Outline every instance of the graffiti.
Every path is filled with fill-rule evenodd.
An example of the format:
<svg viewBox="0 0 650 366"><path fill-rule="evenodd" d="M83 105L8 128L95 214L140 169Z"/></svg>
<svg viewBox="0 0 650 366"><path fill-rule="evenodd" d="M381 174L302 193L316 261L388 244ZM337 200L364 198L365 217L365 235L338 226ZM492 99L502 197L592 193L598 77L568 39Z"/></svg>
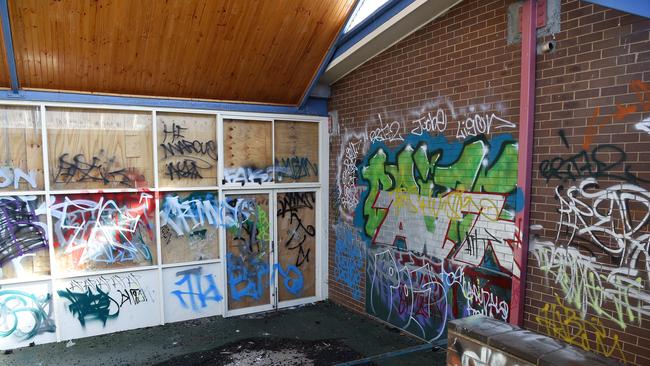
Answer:
<svg viewBox="0 0 650 366"><path fill-rule="evenodd" d="M196 140L187 140L183 134L187 129L178 124L174 123L169 130L167 124L163 123L163 140L159 147L162 148L165 173L171 180L187 178L190 179L203 179L201 171L209 170L213 168L214 164L217 160L217 148L215 140L202 141Z"/></svg>
<svg viewBox="0 0 650 366"><path fill-rule="evenodd" d="M650 222L650 192L638 186L631 184L618 184L598 191L598 183L595 179L587 178L577 186L568 187L565 195L561 194L560 187L556 188L556 195L560 203L559 211L560 215L558 235L558 242L563 228L568 238L566 245L570 245L574 242L574 238L583 238L619 260L619 266L636 269L638 260L646 263L645 271L650 271L649 251L648 242L650 238L650 234L644 231L645 226ZM643 210L643 217L633 217L630 213L630 207Z"/></svg>
<svg viewBox="0 0 650 366"><path fill-rule="evenodd" d="M233 227L248 219L255 209L251 201L243 199L234 200L230 199L223 203L219 202L215 194L207 192L195 192L185 197L181 197L172 193L165 195L161 206L160 219L161 226L170 228L177 236L191 235L197 230L210 226L217 228L220 227Z"/></svg>
<svg viewBox="0 0 650 366"><path fill-rule="evenodd" d="M647 118L636 124L635 123L635 128L637 128L639 130L647 133L650 134L650 117L647 117Z"/></svg>
<svg viewBox="0 0 650 366"><path fill-rule="evenodd" d="M0 167L0 188L4 188L12 186L17 191L20 187L21 180L28 184L32 188L37 188L36 180L37 178L37 172L34 170L29 170L27 174L21 168Z"/></svg>
<svg viewBox="0 0 650 366"><path fill-rule="evenodd" d="M152 256L148 244L154 241L154 225L153 208L155 203L151 194L144 193L101 194L78 196L66 197L58 197L50 207L53 219L54 233L56 238L55 246L61 246L64 250L64 254L71 256L74 260L75 265L81 266L90 262L100 262L109 264L123 262L152 263Z"/></svg>
<svg viewBox="0 0 650 366"><path fill-rule="evenodd" d="M15 337L22 340L27 340L44 333L54 333L56 328L52 317L51 302L51 296L49 293L42 295L38 295L19 290L9 289L0 289L0 337Z"/></svg>
<svg viewBox="0 0 650 366"><path fill-rule="evenodd" d="M311 248L305 249L305 242L315 237L316 233L315 226L308 224L303 224L303 219L300 214L305 214L304 210L314 211L315 199L315 192L289 192L282 195L282 199L278 200L277 218L289 218L288 226L286 234L286 240L282 244L286 249L296 252L295 266L299 267L304 263L310 261L309 256L311 252Z"/></svg>
<svg viewBox="0 0 650 366"><path fill-rule="evenodd" d="M640 325L642 317L650 315L650 294L646 291L638 270L631 268L622 268L612 265L598 263L596 256L583 255L577 248L571 247L557 246L553 243L535 238L531 245L531 251L540 269L563 293L565 302L574 306L580 313L581 318L585 318L590 307L596 315L614 322L624 330L629 322Z"/></svg>
<svg viewBox="0 0 650 366"><path fill-rule="evenodd" d="M463 287L466 279L473 278L480 283L480 287L508 302L510 295L510 278L501 274L478 273L473 269L460 266L455 267L432 260L426 256L388 247L384 249L370 248L367 258L366 307L368 312L427 340L437 339L445 335L447 320L466 316L472 310L467 306L473 302L463 297Z"/></svg>
<svg viewBox="0 0 650 366"><path fill-rule="evenodd" d="M68 289L58 291L59 296L66 299L71 303L68 306L69 311L77 317L81 325L85 327L86 320L98 320L102 322L104 326L109 319L115 318L119 315L120 307L119 303L105 292L101 288L97 287L94 293L89 289L84 292L73 292Z"/></svg>
<svg viewBox="0 0 650 366"><path fill-rule="evenodd" d="M107 156L105 150L100 150L99 154L90 158L87 157L83 154L77 154L71 157L68 153L62 154L58 159L58 170L54 178L54 183L93 182L101 183L105 185L112 183L116 183L128 187L133 187L136 180L140 181L144 181L144 177L138 175L124 168L120 168L115 156Z"/></svg>
<svg viewBox="0 0 650 366"><path fill-rule="evenodd" d="M467 349L461 354L461 364L457 366L505 366L507 365L518 366L518 363L508 358L504 353L486 346L482 346L480 349L480 354L475 351Z"/></svg>
<svg viewBox="0 0 650 366"><path fill-rule="evenodd" d="M435 114L435 115L431 112L426 113L418 119L412 121L412 125L418 125L412 129L411 133L418 136L422 136L426 132L431 134L436 133L442 133L446 130L447 126L447 116L443 108L439 108Z"/></svg>
<svg viewBox="0 0 650 366"><path fill-rule="evenodd" d="M228 228L231 239L229 245L232 245L235 253L228 251L227 256L227 280L229 287L229 297L235 301L240 301L244 296L260 301L270 281L264 279L269 278L270 270L268 260L269 251L270 237L268 218L263 208L254 199L246 202L250 214L246 219L240 220L238 225ZM237 206L242 199L237 197L229 202L229 206Z"/></svg>
<svg viewBox="0 0 650 366"><path fill-rule="evenodd" d="M617 111L614 116L614 121L621 121L628 115L632 113L644 111L650 111L650 84L644 82L640 80L633 80L629 85L629 90L634 92L637 96L638 102L637 104L628 104L624 105L620 104L616 104ZM639 125L644 126L640 123L635 126L640 130ZM647 118L641 122L649 120Z"/></svg>
<svg viewBox="0 0 650 366"><path fill-rule="evenodd" d="M343 137L341 145L341 151L338 157L337 166L338 167L336 180L338 185L338 190L339 212L345 221L352 222L353 213L359 202L359 192L357 189L357 159L367 151L367 135L347 133Z"/></svg>
<svg viewBox="0 0 650 366"><path fill-rule="evenodd" d="M555 304L545 304L535 319L541 326L543 331L552 336L570 344L575 345L587 351L594 351L609 357L613 355L620 358L625 362L626 361L618 335L608 336L609 330L603 326L598 317L591 317L590 320L583 320L576 311L565 306L557 295Z"/></svg>
<svg viewBox="0 0 650 366"><path fill-rule="evenodd" d="M336 240L335 245L335 271L334 275L336 280L347 286L352 296L356 300L361 300L361 291L359 287L361 283L361 276L363 272L363 268L365 255L365 248L363 245L363 241L356 232L356 230L344 223L339 222L335 227Z"/></svg>
<svg viewBox="0 0 650 366"><path fill-rule="evenodd" d="M256 183L273 182L273 167L268 167L264 169L258 169L254 167L240 167L238 168L224 168L224 177L225 175L224 183L241 183L242 185L246 183Z"/></svg>
<svg viewBox="0 0 650 366"><path fill-rule="evenodd" d="M520 265L514 262L513 253L519 246L519 238L512 218L514 214L507 209L508 197L515 190L517 150L513 142L502 141L497 155L490 156L490 147L484 139L470 139L460 147L455 147L455 156L448 160L443 149L436 149L430 154L428 144L422 143L414 150L408 142L396 155L397 164L389 164L390 159L381 148L367 158L367 165L362 168L362 177L368 184L362 209L365 220L365 233L376 243L392 245L418 253L423 253L442 259L452 255L457 261L477 266L484 262L488 251L492 253L498 268L509 272L518 277L520 273ZM474 191L495 193L478 193ZM477 237L481 240L471 240Z"/></svg>
<svg viewBox="0 0 650 366"><path fill-rule="evenodd" d="M519 232L514 222L516 208L517 145L508 134L487 140L483 134L478 137L467 136L463 142L448 142L444 136L421 133L407 136L401 146L391 150L382 144L374 144L361 164L359 184L365 185L355 216L355 224L362 228L362 236L369 246L366 250L366 310L377 317L428 340L444 337L448 320L475 314L482 314L508 320L511 282L521 274L521 265L515 261L515 252L521 248ZM441 128L448 117L442 112L430 116L431 121ZM493 130L499 130L497 121L486 114L485 123ZM337 237L338 245L344 245L345 236Z"/></svg>
<svg viewBox="0 0 650 366"><path fill-rule="evenodd" d="M466 315L469 316L479 314L493 318L499 319L504 321L508 321L509 310L509 306L507 302L491 292L487 289L483 288L478 280L474 282L466 279L462 285L463 295L467 300Z"/></svg>
<svg viewBox="0 0 650 366"><path fill-rule="evenodd" d="M0 265L12 260L19 258L24 255L48 247L47 238L47 229L46 224L41 222L38 215L44 215L46 210L43 204L36 208L37 200L36 196L26 196L22 197L14 196L7 197L0 197Z"/></svg>
<svg viewBox="0 0 650 366"><path fill-rule="evenodd" d="M398 121L393 121L389 124L384 125L380 113L378 116L380 127L377 128L369 132L369 135L371 143L388 141L386 142L404 141L399 131L403 128Z"/></svg>
<svg viewBox="0 0 650 366"><path fill-rule="evenodd" d="M488 114L487 113L482 116L475 113L473 117L469 117L464 120L459 121L456 137L462 139L473 136L478 136L484 134L490 134L492 129L498 130L505 129L512 129L517 128L515 124L497 116L494 113Z"/></svg>
<svg viewBox="0 0 650 366"><path fill-rule="evenodd" d="M85 327L87 321L101 321L104 327L108 320L117 318L121 310L128 305L133 306L151 301L136 275L129 273L70 280L65 290L57 290L58 295L69 302L67 308L77 318L81 325Z"/></svg>
<svg viewBox="0 0 650 366"><path fill-rule="evenodd" d="M297 180L308 177L318 177L318 165L312 162L306 157L299 157L295 156L279 159L275 158L275 169L278 182L287 179Z"/></svg>
<svg viewBox="0 0 650 366"><path fill-rule="evenodd" d="M241 256L237 256L231 253L227 253L227 269L229 289L229 296L235 301L242 301L244 297L249 297L257 300L261 299L269 282L267 279L270 273L269 264L261 260L255 256L245 259Z"/></svg>
<svg viewBox="0 0 650 366"><path fill-rule="evenodd" d="M177 286L185 286L184 290L178 289L170 292L177 297L180 304L183 308L190 308L195 311L208 306L208 301L220 302L223 298L219 292L215 280L214 275L210 274L202 275L202 268L201 266L178 272L177 271L176 276L181 278L173 284ZM204 284L208 287L204 290Z"/></svg>
<svg viewBox="0 0 650 366"><path fill-rule="evenodd" d="M564 182L569 181L575 181L581 178L605 178L616 179L636 184L640 182L650 183L650 181L640 178L630 172L630 167L625 162L627 158L626 154L623 149L617 146L608 144L602 144L595 147L588 151L584 149L577 153L570 156L559 156L542 161L539 166L540 175L545 178L548 183L554 177ZM561 141L566 149L571 149L562 129L559 133Z"/></svg>

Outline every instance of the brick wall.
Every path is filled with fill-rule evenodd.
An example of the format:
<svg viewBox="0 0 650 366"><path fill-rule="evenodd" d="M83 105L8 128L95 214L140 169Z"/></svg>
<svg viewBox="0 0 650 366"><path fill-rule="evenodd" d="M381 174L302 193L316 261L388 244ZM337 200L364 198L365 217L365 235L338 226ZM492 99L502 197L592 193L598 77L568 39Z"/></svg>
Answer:
<svg viewBox="0 0 650 366"><path fill-rule="evenodd" d="M649 20L583 2L566 0L561 3L561 32L537 41L556 40L557 50L538 57L530 246L524 327L567 341L582 348L640 365L650 364L650 332L647 328L650 297L648 278L648 225L650 174L650 61ZM364 168L371 174L371 160L380 150L387 152L385 176L404 182L397 154L425 137L429 153L438 146L444 154L449 152L439 138L463 145L473 138L462 121L478 113L483 116L493 115L518 125L520 44L506 45L507 10L512 1L466 1L374 58L333 85L330 109L338 115L330 133L331 190L330 195L329 295L333 301L389 321L429 340L439 335L423 333L400 322L393 312L388 319L372 309L381 303L374 280L392 269L377 267L381 244L373 243L374 225L369 232L367 209L370 181L362 176ZM472 131L494 148L493 142L508 134L517 138L518 128L504 127L487 131ZM485 278L484 263L463 274L470 282L507 284L500 276ZM406 287L397 305L409 307L423 300ZM438 265L411 254L406 260L413 266L432 267ZM495 185L484 185L511 198L517 194ZM409 238L398 238L391 246L410 248ZM436 112L441 109L448 120L443 132ZM485 290L509 300L497 287L483 286ZM460 284L450 296L468 292L468 287ZM490 269L514 275L501 264ZM448 276L457 267L449 266L441 274ZM468 190L465 183L447 189ZM398 261L407 251L389 257ZM382 207L379 199L369 207ZM507 242L506 233L498 237ZM400 287L405 281L394 279ZM505 204L506 212L514 207ZM456 249L462 240L455 239ZM474 310L482 308L474 302Z"/></svg>
<svg viewBox="0 0 650 366"><path fill-rule="evenodd" d="M370 237L363 233L363 215L358 212L363 203L364 184L359 183L360 168L378 144L385 150L397 149L405 143L396 137L416 142L411 131L420 127L419 122L431 112L434 117L440 107L448 119L447 127L440 133L441 124L429 131L430 136L444 136L450 143L467 141L475 134L490 140L506 131L516 138L518 131L515 125L499 130L496 126L504 123L494 119L491 133L486 133L459 125L460 121L479 114L483 117L494 115L506 121L518 121L520 57L519 45L506 45L506 29L508 1L466 1L369 61L333 85L330 111L336 111L338 123L333 126L330 136L331 187L329 265L329 296L333 300L360 312L366 312L367 295L366 270ZM346 257L345 250L362 251L362 256ZM511 166L510 172L513 177L516 173L516 166ZM457 138L458 134L467 134L468 138Z"/></svg>
<svg viewBox="0 0 650 366"><path fill-rule="evenodd" d="M646 219L650 184L650 134L639 125L644 117L650 117L650 20L580 1L563 1L561 16L561 32L555 35L558 47L556 52L538 57L537 68L534 163L531 217L533 239L528 265L525 322L527 328L552 335L576 345L638 365L650 365L650 317L650 287L648 280L648 223ZM625 222L641 228L624 228ZM621 217L626 211L630 218ZM624 247L626 252L615 253Z"/></svg>

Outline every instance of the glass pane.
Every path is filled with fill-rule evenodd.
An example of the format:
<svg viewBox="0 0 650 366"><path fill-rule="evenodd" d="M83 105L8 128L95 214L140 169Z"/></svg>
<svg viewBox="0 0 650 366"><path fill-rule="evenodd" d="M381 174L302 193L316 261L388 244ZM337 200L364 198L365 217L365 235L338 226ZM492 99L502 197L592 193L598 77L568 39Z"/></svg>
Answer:
<svg viewBox="0 0 650 366"><path fill-rule="evenodd" d="M318 123L308 122L276 121L274 129L275 131L275 150L276 182L280 183L303 182L318 182L319 131L319 127Z"/></svg>
<svg viewBox="0 0 650 366"><path fill-rule="evenodd" d="M59 108L48 109L46 116L51 189L92 189L115 188L140 188L153 186L153 169L151 125L152 118L150 113L144 112Z"/></svg>
<svg viewBox="0 0 650 366"><path fill-rule="evenodd" d="M224 120L224 183L260 183L273 181L272 131L272 122L264 121L232 120Z"/></svg>
<svg viewBox="0 0 650 366"><path fill-rule="evenodd" d="M43 197L29 196L9 196L0 198L0 279L8 279L15 278L24 279L37 276L50 275L49 251L47 239L48 233L46 221L46 209Z"/></svg>
<svg viewBox="0 0 650 366"><path fill-rule="evenodd" d="M219 258L218 228L223 225L223 211L215 192L180 192L178 193L167 193L162 196L160 212L161 238L161 247L163 263L177 263Z"/></svg>
<svg viewBox="0 0 650 366"><path fill-rule="evenodd" d="M158 113L157 118L158 164L159 187L190 187L217 186L217 154L216 131L216 117L207 115Z"/></svg>
<svg viewBox="0 0 650 366"><path fill-rule="evenodd" d="M278 269L278 285L279 301L291 300L306 297L315 296L316 258L316 229L315 192L288 192L277 194Z"/></svg>
<svg viewBox="0 0 650 366"><path fill-rule="evenodd" d="M57 195L50 208L52 216L57 267L59 271L66 272L87 271L152 265L157 263L157 257L155 241L155 202L153 194L143 192L139 193L121 193L70 195Z"/></svg>
<svg viewBox="0 0 650 366"><path fill-rule="evenodd" d="M248 194L227 197L225 203L229 218L228 222L229 226L226 231L226 236L228 299L228 309L238 309L255 306L270 304L270 271L269 267L270 243L269 204L268 194Z"/></svg>
<svg viewBox="0 0 650 366"><path fill-rule="evenodd" d="M42 142L40 123L40 114L38 109L33 107L20 107L0 106L0 191L33 190L40 190L44 189Z"/></svg>

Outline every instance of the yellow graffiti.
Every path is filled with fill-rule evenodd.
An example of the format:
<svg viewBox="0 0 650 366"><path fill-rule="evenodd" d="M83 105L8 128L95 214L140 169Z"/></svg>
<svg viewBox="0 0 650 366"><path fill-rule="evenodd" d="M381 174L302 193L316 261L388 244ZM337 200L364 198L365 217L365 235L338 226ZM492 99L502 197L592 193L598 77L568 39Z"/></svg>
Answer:
<svg viewBox="0 0 650 366"><path fill-rule="evenodd" d="M576 310L564 306L560 297L556 295L556 304L545 304L540 311L540 315L535 318L537 323L541 325L543 331L549 335L565 342L579 347L587 351L593 351L604 355L608 357L616 357L626 361L618 335L614 334L611 338L607 336L607 330L602 324L600 318L592 316L589 320L582 319ZM590 335L594 335L595 339L590 339ZM593 346L595 342L595 349Z"/></svg>

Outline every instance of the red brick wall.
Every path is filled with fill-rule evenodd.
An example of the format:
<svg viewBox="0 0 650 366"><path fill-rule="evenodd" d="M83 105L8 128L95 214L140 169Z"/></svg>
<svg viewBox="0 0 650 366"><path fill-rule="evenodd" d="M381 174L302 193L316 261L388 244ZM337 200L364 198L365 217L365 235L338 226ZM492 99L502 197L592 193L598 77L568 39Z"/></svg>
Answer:
<svg viewBox="0 0 650 366"><path fill-rule="evenodd" d="M330 206L329 295L331 299L360 312L365 312L365 273L360 270L359 281L351 286L337 280L335 223L346 221L341 212L341 201L339 193L341 171L345 156L345 142L358 142L357 166L363 157L363 144L357 136L369 133L380 125L378 113L385 124L397 120L400 124L400 133L405 136L414 128L410 122L428 110L432 103L440 103L449 114L448 101L456 112L469 114L470 106L480 111L481 106L507 120L518 122L520 57L520 45L506 45L507 8L512 1L495 1L466 1L372 59L333 85L329 109L338 113L338 125L330 136L330 194L332 198ZM456 140L457 129L451 126L443 134L451 141ZM356 299L351 293L351 287L361 296ZM515 128L507 131L516 137L518 132ZM399 143L386 142L391 148Z"/></svg>
<svg viewBox="0 0 650 366"><path fill-rule="evenodd" d="M556 52L538 57L537 65L534 164L531 216L532 233L539 236L532 242L529 260L525 315L525 327L549 334L591 350L624 360L630 364L650 365L650 317L638 311L644 305L650 314L650 302L639 301L639 297L650 300L647 266L648 239L641 239L636 265L629 258L634 254L634 241L650 231L645 217L649 209L637 201L649 198L650 178L650 134L634 126L650 115L650 20L580 1L563 1L561 16L561 32L555 36L558 47ZM633 222L642 225L638 231L627 229L629 235L624 239L624 225L616 199L633 187L619 190L621 184L629 184L639 188L637 199L632 198L627 209ZM589 215L596 199L586 197L579 189L591 176L599 186L587 186L584 193L605 195L598 207L601 218ZM620 276L620 280L641 281L633 286L608 277L613 270L638 269L636 274ZM590 233L606 226L621 237L618 243L612 235L601 233L593 234L609 250L598 246ZM565 162L584 151L569 174ZM622 246L633 252L612 256L614 250ZM576 205L584 214L576 215L571 205ZM559 188L565 204L557 198L555 190ZM566 145L559 136L560 130L566 135ZM638 295L626 295L626 291L638 291ZM574 228L581 230L571 239ZM603 164L599 169L594 157ZM574 248L570 254L562 248ZM560 248L553 252L553 243ZM568 193L572 186L579 188ZM535 253L544 262L539 263ZM573 228L570 222L577 219Z"/></svg>
<svg viewBox="0 0 650 366"><path fill-rule="evenodd" d="M645 312L650 312L650 288L647 267L649 225L645 216L650 210L642 201L649 197L650 177L650 21L585 2L566 0L561 5L561 33L537 41L556 40L557 50L537 58L534 164L531 211L531 236L525 304L525 327L557 337L580 347L640 365L650 365L650 322ZM372 59L333 85L330 107L339 116L330 136L330 196L329 295L332 300L360 312L365 312L365 262L358 265L358 276L338 276L336 223L351 222L354 212L341 207L350 203L350 189L344 185L344 163L348 157L359 167L369 144L369 133L381 126L378 114L385 125L398 120L399 132L405 136L412 130L411 122L435 101L451 102L456 111L481 105L518 124L520 61L520 44L506 45L507 8L511 1L464 1L449 12ZM583 212L597 205L601 218L577 213L574 204L584 203ZM608 225L619 237L593 231ZM642 223L639 229L622 229L626 223ZM567 160L583 152L569 171ZM584 219L573 225L582 232L572 235L571 220ZM444 131L444 136L451 140L456 138L455 130ZM629 206L616 199L629 192ZM625 277L616 273L626 268L631 269ZM632 252L614 253L621 246ZM629 218L620 215L620 206L629 214ZM641 123L644 118L648 120L647 132ZM387 141L388 148L400 143ZM507 131L517 137L518 130ZM598 185L588 184L591 177ZM556 197L556 188L564 201Z"/></svg>

